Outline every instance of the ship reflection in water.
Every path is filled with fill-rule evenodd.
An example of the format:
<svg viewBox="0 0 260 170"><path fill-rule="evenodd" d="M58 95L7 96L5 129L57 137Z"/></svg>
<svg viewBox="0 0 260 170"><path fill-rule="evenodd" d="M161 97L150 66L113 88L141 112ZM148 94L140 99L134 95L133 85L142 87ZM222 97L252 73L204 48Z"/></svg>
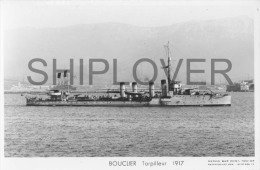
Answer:
<svg viewBox="0 0 260 170"><path fill-rule="evenodd" d="M83 157L98 156L103 157L126 156L143 156L147 157L164 156L208 156L254 156L254 93L232 93L232 107L134 107L33 107L26 107L24 97L17 94L5 94L5 156L10 157L71 157L78 156Z"/></svg>

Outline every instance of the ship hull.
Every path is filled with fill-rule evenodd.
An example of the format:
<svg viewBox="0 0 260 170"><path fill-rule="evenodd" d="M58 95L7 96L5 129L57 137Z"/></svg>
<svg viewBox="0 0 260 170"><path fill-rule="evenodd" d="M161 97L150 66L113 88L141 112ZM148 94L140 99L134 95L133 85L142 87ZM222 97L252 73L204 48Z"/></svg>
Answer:
<svg viewBox="0 0 260 170"><path fill-rule="evenodd" d="M169 98L153 98L149 101L97 101L99 100L91 101L29 101L25 104L28 106L99 106L130 107L148 107L155 106L153 107L164 106L231 106L231 96L222 96L218 97L209 95L176 95Z"/></svg>

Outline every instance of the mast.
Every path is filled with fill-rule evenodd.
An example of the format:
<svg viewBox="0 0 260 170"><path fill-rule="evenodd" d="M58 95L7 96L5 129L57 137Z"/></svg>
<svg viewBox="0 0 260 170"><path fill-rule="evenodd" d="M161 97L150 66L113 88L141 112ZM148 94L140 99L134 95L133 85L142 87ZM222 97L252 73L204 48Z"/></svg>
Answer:
<svg viewBox="0 0 260 170"><path fill-rule="evenodd" d="M171 59L169 53L169 40L166 46L165 44L166 52L166 54L168 58L167 72L168 72L167 76L168 84L168 93L170 90L170 84L171 80L170 69L171 64L170 63Z"/></svg>

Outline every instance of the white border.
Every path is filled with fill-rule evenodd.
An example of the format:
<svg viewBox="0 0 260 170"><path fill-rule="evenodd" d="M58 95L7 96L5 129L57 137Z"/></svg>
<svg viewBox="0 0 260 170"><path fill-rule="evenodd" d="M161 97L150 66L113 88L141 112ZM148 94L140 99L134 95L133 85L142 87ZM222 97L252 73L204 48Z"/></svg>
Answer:
<svg viewBox="0 0 260 170"><path fill-rule="evenodd" d="M254 102L255 108L255 157L258 161L256 166L258 170L260 169L260 114L259 116L260 107L259 102L260 104L260 88L259 90L260 84L260 66L259 68L260 60L259 56L260 54L260 2L259 0L256 6L254 22L254 69L255 89L255 104Z"/></svg>
<svg viewBox="0 0 260 170"><path fill-rule="evenodd" d="M259 65L260 63L259 54L260 42L259 38L260 24L260 8L259 1L255 0L256 1L213 1L215 2L197 1L193 2L189 1L174 1L176 2L168 1L149 1L149 4L155 5L160 4L166 3L180 5L194 5L195 7L202 4L209 5L217 6L228 5L254 5L256 10L255 12L254 25L254 49L255 73L254 77L255 81L255 157L245 157L241 158L237 157L204 157L198 158L194 157L153 157L149 158L145 157L108 157L102 158L98 157L94 158L4 158L4 97L3 93L4 85L4 73L3 68L4 64L3 38L2 19L0 17L1 24L0 31L0 38L1 40L0 45L1 61L0 72L1 80L0 84L1 92L0 100L1 104L1 124L0 128L1 132L1 139L0 144L1 148L0 153L0 169L5 170L24 169L29 170L44 169L42 170L51 169L60 169L64 170L75 169L79 170L96 169L150 169L141 165L142 161L151 161L156 160L170 163L177 160L184 160L186 165L182 167L171 166L163 167L152 167L152 169L163 169L167 170L180 169L203 169L207 170L212 169L243 169L260 170L260 163L259 165L260 158L260 143L259 139L260 133L260 111L258 103L260 103L259 89L260 81L259 77L260 73ZM230 167L226 166L215 166L211 167L207 165L207 161L211 159L216 160L220 160L224 159L228 160L232 160L236 159L241 160L247 159L246 160L254 159L256 164L254 167L238 166L234 166ZM112 167L108 166L108 161L114 161L112 160L118 161L122 160L137 161L139 167ZM89 1L95 3L109 3L106 1L98 2L96 1ZM133 2L138 3L144 4L148 2L143 1ZM113 1L112 4L117 3L123 1ZM0 9L0 16L2 17L2 10ZM2 3L6 3L0 0L0 7ZM124 3L129 4L129 2L127 1ZM59 2L54 1L53 3L57 3Z"/></svg>
<svg viewBox="0 0 260 170"><path fill-rule="evenodd" d="M1 108L0 115L0 168L1 170L4 169L4 133L4 67L4 60L3 38L3 16L2 3L0 0L0 80L1 78L0 83L0 110Z"/></svg>

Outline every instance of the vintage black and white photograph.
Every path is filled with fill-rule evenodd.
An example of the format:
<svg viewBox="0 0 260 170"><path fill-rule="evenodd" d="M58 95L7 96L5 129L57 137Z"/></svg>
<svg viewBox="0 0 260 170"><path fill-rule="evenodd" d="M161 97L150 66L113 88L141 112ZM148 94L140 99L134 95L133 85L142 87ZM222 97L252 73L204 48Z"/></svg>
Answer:
<svg viewBox="0 0 260 170"><path fill-rule="evenodd" d="M1 1L1 55L3 63L3 116L4 158L99 157L103 158L130 157L179 157L219 158L224 157L255 158L256 154L255 86L256 20L259 15L259 9L257 1L230 2L218 1L194 3L189 1L182 2L158 1L49 1ZM253 161L243 162L232 162L244 169L255 169ZM119 166L121 162L113 163L109 166ZM134 163L128 162L127 166L135 166ZM139 164L145 166L145 162Z"/></svg>

